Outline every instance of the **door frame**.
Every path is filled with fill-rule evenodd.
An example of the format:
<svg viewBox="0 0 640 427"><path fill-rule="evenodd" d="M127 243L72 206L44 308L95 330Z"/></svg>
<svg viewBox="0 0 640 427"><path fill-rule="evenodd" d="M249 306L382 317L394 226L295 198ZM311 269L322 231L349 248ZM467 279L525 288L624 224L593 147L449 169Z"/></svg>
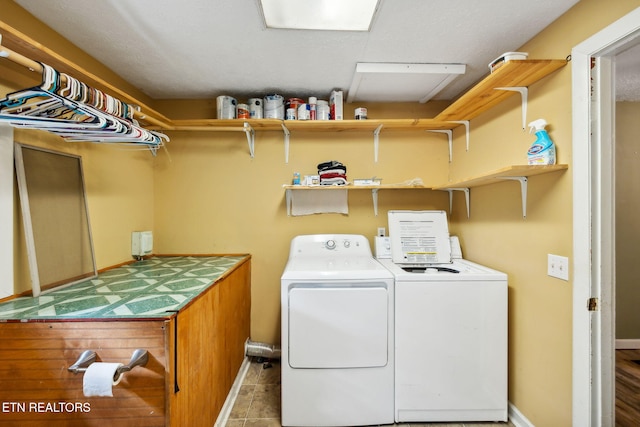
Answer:
<svg viewBox="0 0 640 427"><path fill-rule="evenodd" d="M0 299L6 298L15 294L14 287L14 135L13 128L7 124L0 122L0 273Z"/></svg>
<svg viewBox="0 0 640 427"><path fill-rule="evenodd" d="M615 412L614 349L614 276L615 256L613 243L615 226L613 198L614 166L613 155L615 106L614 65L613 56L625 47L640 40L640 8L639 7L572 49L572 59L573 165L573 319L573 425L577 427L588 426L613 425ZM598 309L590 312L587 307L588 300L593 297L598 298ZM595 63L592 74L592 57Z"/></svg>

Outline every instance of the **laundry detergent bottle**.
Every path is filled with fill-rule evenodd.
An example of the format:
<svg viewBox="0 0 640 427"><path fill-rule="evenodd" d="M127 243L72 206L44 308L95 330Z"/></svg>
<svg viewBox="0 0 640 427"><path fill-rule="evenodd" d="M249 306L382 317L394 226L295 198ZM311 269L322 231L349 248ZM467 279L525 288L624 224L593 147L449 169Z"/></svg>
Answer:
<svg viewBox="0 0 640 427"><path fill-rule="evenodd" d="M528 150L527 156L529 165L554 165L556 162L556 147L545 129L547 122L543 119L539 119L529 123L530 133L535 133L537 138Z"/></svg>

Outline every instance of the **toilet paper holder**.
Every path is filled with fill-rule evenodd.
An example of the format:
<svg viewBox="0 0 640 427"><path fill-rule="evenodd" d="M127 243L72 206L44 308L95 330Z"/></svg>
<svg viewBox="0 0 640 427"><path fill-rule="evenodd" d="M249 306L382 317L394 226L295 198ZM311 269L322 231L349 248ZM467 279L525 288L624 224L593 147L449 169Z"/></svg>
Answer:
<svg viewBox="0 0 640 427"><path fill-rule="evenodd" d="M117 380L121 375L137 366L145 366L147 363L149 358L148 351L143 349L135 349L128 364L118 367L114 375L114 380ZM72 372L75 374L86 371L89 365L97 361L97 353L92 350L84 350L74 364L68 367L68 371Z"/></svg>
<svg viewBox="0 0 640 427"><path fill-rule="evenodd" d="M89 350L84 350L74 364L68 367L68 371L72 372L75 374L86 371L89 365L97 361L97 355L95 351Z"/></svg>

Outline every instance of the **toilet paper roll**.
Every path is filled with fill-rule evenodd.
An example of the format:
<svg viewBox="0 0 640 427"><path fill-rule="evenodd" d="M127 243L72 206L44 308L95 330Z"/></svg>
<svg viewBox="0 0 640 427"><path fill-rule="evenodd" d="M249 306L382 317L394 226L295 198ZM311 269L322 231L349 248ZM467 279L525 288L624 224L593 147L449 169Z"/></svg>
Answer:
<svg viewBox="0 0 640 427"><path fill-rule="evenodd" d="M114 375L117 369L124 364L120 363L115 363L95 362L90 365L85 372L83 378L83 391L85 397L100 396L113 396L112 388L120 382L122 375L120 375L114 382Z"/></svg>

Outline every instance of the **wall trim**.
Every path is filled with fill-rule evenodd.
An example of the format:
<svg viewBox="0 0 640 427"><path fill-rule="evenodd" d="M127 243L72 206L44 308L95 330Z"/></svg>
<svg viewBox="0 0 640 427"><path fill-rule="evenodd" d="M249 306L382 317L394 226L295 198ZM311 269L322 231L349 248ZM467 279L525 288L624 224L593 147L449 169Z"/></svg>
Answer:
<svg viewBox="0 0 640 427"><path fill-rule="evenodd" d="M616 339L615 342L615 349L640 349L640 339Z"/></svg>
<svg viewBox="0 0 640 427"><path fill-rule="evenodd" d="M509 402L508 405L508 418L511 423L516 427L535 427L533 423L526 418L523 413L519 411L516 406Z"/></svg>
<svg viewBox="0 0 640 427"><path fill-rule="evenodd" d="M245 356L245 357L234 382L215 423L213 427L225 427L236 399L240 390L240 388L249 369L250 365L250 358Z"/></svg>

